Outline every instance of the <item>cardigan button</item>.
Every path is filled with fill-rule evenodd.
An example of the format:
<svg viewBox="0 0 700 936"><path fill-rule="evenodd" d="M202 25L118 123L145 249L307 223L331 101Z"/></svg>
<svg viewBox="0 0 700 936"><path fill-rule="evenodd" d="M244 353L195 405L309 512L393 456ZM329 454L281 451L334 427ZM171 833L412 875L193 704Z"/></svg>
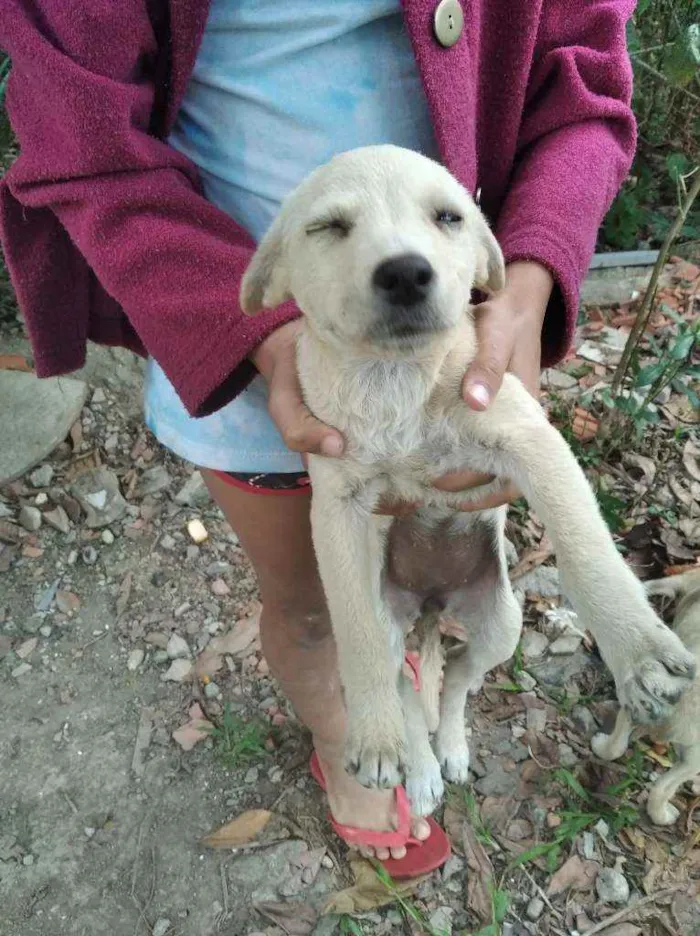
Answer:
<svg viewBox="0 0 700 936"><path fill-rule="evenodd" d="M435 36L439 44L444 48L448 48L454 45L459 39L462 33L464 24L464 13L459 0L440 0L435 9L433 21Z"/></svg>

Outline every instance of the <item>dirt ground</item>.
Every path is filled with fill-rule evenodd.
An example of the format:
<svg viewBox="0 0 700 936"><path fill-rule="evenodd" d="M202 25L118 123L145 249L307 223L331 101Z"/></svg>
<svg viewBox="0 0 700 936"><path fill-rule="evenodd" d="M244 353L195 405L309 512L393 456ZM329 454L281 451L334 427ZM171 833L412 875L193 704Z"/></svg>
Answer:
<svg viewBox="0 0 700 936"><path fill-rule="evenodd" d="M107 352L96 356L83 376L90 384L88 402L67 440L40 467L0 489L0 660L3 712L0 729L0 936L184 936L360 933L497 934L600 933L616 936L700 933L700 831L690 790L678 797L683 819L672 830L653 829L642 808L648 782L663 766L668 752L637 748L621 765L605 766L590 754L589 737L615 715L612 686L591 644L576 631L560 600L556 569L535 555L543 534L533 518L516 512L515 541L528 627L514 664L496 673L471 708L473 784L467 792L451 790L443 817L456 851L448 866L396 901L386 889L355 887L346 849L331 833L322 797L307 772L309 739L278 692L258 647L256 585L245 556L191 468L166 454L144 429L140 414L138 367ZM201 844L202 837L250 809L267 809L274 815L263 836L237 849L215 850ZM186 750L172 733L188 721L195 703L218 729ZM26 353L27 344L10 328L0 351ZM187 528L193 518L201 521L208 537L197 545Z"/></svg>

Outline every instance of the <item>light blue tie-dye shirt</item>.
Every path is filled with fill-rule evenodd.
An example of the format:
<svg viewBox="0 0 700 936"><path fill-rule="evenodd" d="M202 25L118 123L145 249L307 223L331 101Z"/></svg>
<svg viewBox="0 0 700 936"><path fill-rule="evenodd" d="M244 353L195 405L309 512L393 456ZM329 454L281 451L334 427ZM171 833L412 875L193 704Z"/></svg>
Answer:
<svg viewBox="0 0 700 936"><path fill-rule="evenodd" d="M276 214L282 198L312 170L339 152L368 144L393 143L433 156L437 154L428 107L397 0L213 0L199 53L170 142L199 165L205 194L259 241ZM191 419L161 369L151 360L148 366L145 396L146 422L160 441L174 452L203 467L234 472L293 472L303 470L299 455L287 449L267 413L266 385L258 376L242 394L213 416Z"/></svg>

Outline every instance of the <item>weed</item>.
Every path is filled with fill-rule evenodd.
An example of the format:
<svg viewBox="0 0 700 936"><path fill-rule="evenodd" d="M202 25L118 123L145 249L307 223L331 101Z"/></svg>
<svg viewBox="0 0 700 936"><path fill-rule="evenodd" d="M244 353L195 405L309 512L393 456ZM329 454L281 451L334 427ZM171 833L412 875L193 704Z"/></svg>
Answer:
<svg viewBox="0 0 700 936"><path fill-rule="evenodd" d="M472 936L500 936L502 929L501 925L504 921L509 907L509 898L506 892L492 884L490 889L491 907L491 913L492 919L490 923L471 935Z"/></svg>
<svg viewBox="0 0 700 936"><path fill-rule="evenodd" d="M361 925L351 917L348 915L344 915L339 918L339 933L343 936L365 936L365 932Z"/></svg>
<svg viewBox="0 0 700 936"><path fill-rule="evenodd" d="M246 721L232 712L231 706L228 702L224 708L223 716L220 724L213 727L210 731L210 735L214 741L216 754L228 769L233 769L256 760L261 760L269 755L263 744L270 733L269 727L258 720Z"/></svg>
<svg viewBox="0 0 700 936"><path fill-rule="evenodd" d="M449 786L448 791L450 805L459 811L465 813L470 825L479 841L484 845L495 846L496 842L491 835L488 827L481 816L479 806L474 795L469 788L460 786Z"/></svg>
<svg viewBox="0 0 700 936"><path fill-rule="evenodd" d="M449 936L444 929L437 930L432 926L420 908L409 898L401 893L391 877L383 866L373 858L372 863L378 878L394 898L405 918L413 921L419 925L425 936Z"/></svg>

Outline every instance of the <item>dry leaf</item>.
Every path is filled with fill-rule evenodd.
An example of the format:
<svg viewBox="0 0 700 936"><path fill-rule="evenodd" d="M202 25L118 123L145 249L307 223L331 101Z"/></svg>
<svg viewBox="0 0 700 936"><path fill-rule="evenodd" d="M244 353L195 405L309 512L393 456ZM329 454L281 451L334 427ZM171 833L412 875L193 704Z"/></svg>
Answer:
<svg viewBox="0 0 700 936"><path fill-rule="evenodd" d="M216 654L236 656L250 649L252 645L259 641L259 626L260 616L259 612L251 617L239 620L229 632L223 636L214 638L209 644L208 649Z"/></svg>
<svg viewBox="0 0 700 936"><path fill-rule="evenodd" d="M577 890L588 890L593 886L600 867L598 862L582 859L577 855L572 855L558 870L551 878L547 888L547 896L554 896L572 889Z"/></svg>
<svg viewBox="0 0 700 936"><path fill-rule="evenodd" d="M610 926L599 932L599 936L640 936L642 929L635 924L627 922L624 922Z"/></svg>
<svg viewBox="0 0 700 936"><path fill-rule="evenodd" d="M445 807L443 817L443 825L447 835L454 850L459 854L463 854L463 826L466 820L464 813L453 806L448 801Z"/></svg>
<svg viewBox="0 0 700 936"><path fill-rule="evenodd" d="M172 733L172 737L181 748L185 751L189 751L200 741L208 737L213 726L205 717L199 704L195 702L189 710L189 720L179 728Z"/></svg>
<svg viewBox="0 0 700 936"><path fill-rule="evenodd" d="M212 677L223 668L223 656L206 648L197 658L195 664L195 672L198 679L201 680Z"/></svg>
<svg viewBox="0 0 700 936"><path fill-rule="evenodd" d="M32 368L25 357L19 354L0 354L0 370L8 370L28 372L32 372Z"/></svg>
<svg viewBox="0 0 700 936"><path fill-rule="evenodd" d="M354 858L350 862L355 881L354 885L330 895L324 907L323 914L350 914L368 911L394 902L397 893L403 896L413 893L420 883L427 879L430 875L423 875L417 878L394 881L391 889L378 877L374 868L369 862L359 858Z"/></svg>
<svg viewBox="0 0 700 936"><path fill-rule="evenodd" d="M201 840L202 844L208 847L219 849L237 848L251 841L261 832L273 815L269 810L257 809L247 811Z"/></svg>
<svg viewBox="0 0 700 936"><path fill-rule="evenodd" d="M120 584L116 602L116 614L118 619L121 618L125 611L129 601L133 578L133 572L128 572L124 577Z"/></svg>
<svg viewBox="0 0 700 936"><path fill-rule="evenodd" d="M285 903L281 902L264 902L254 904L255 909L266 919L280 927L287 936L310 936L316 925L318 915L314 908L307 904L296 902Z"/></svg>
<svg viewBox="0 0 700 936"><path fill-rule="evenodd" d="M535 568L542 564L553 555L553 550L550 543L531 549L523 556L517 564L510 569L509 574L510 581L514 581L521 577Z"/></svg>
<svg viewBox="0 0 700 936"><path fill-rule="evenodd" d="M493 868L490 860L483 846L469 823L464 823L463 830L463 843L465 855L470 872L467 877L467 906L484 921L490 920L492 915Z"/></svg>

